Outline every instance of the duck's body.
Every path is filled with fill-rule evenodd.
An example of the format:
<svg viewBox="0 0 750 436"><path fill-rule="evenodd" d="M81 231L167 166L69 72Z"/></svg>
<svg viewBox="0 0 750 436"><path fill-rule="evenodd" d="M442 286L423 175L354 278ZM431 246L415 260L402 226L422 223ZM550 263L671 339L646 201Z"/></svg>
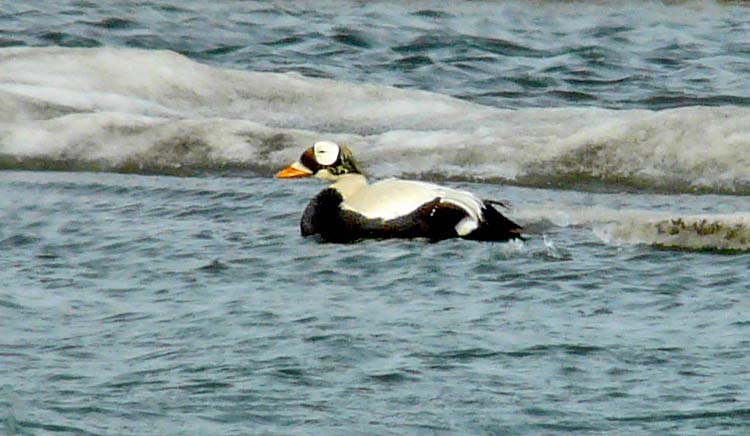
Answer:
<svg viewBox="0 0 750 436"><path fill-rule="evenodd" d="M491 241L504 241L514 238L520 238L521 227L509 220L494 208L493 202L483 200L468 192L423 182L393 179L368 184L348 150L333 143L320 142L303 153L302 158L276 176L284 178L314 175L334 183L314 197L305 209L300 225L303 236L318 236L322 241L347 242L369 238L424 238L439 240L458 237L467 239Z"/></svg>

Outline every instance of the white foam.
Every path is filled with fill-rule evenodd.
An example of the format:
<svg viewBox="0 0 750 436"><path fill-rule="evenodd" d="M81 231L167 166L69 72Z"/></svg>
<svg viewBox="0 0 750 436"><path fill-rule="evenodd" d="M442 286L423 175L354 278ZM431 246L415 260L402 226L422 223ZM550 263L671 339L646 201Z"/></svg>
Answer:
<svg viewBox="0 0 750 436"><path fill-rule="evenodd" d="M201 164L194 148L206 149L204 166L238 163L271 170L280 168L317 140L326 139L349 145L371 174L378 177L431 173L446 177L503 180L541 187L552 180L566 185L584 180L679 191L693 190L750 192L750 109L734 107L692 107L661 111L578 108L506 110L483 106L433 93L368 84L358 84L286 74L245 72L202 65L174 52L108 48L77 49L56 47L0 49L0 155L101 160L116 166L124 160L151 159L151 164L166 161L180 165L179 147L171 149L164 144L188 144L182 163Z"/></svg>
<svg viewBox="0 0 750 436"><path fill-rule="evenodd" d="M750 251L750 214L734 214L732 215L696 215L676 216L661 220L645 219L630 220L619 223L595 228L595 232L603 241L613 244L647 244L667 248L687 250L749 251Z"/></svg>
<svg viewBox="0 0 750 436"><path fill-rule="evenodd" d="M523 223L531 223L546 221L558 227L576 227L590 229L602 242L612 245L646 245L685 250L750 251L750 212L737 212L725 214L694 214L677 211L661 211L641 209L615 209L600 205L585 207L555 203L542 206L527 206L513 211L513 217Z"/></svg>

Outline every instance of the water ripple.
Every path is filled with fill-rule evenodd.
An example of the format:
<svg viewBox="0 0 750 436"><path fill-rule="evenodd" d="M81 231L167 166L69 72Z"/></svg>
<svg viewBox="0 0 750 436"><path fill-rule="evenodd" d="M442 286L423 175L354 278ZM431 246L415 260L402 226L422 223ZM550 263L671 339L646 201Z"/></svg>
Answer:
<svg viewBox="0 0 750 436"><path fill-rule="evenodd" d="M333 77L355 81L367 76L393 85L422 88L504 107L591 105L619 108L645 107L660 108L697 104L747 104L741 77L747 45L742 39L748 9L734 3L718 5L709 12L688 5L596 3L572 4L542 3L529 8L514 1L501 5L457 5L423 8L408 4L383 7L379 1L360 9L347 2L336 2L338 14L330 15L316 7L268 8L254 1L242 7L219 4L201 8L144 3L144 13L127 15L116 5L89 7L77 5L10 11L0 16L13 34L0 35L3 45L55 45L85 47L109 45L164 49L189 54L213 63L254 70L284 72L292 70L320 77ZM639 82L604 79L581 84L589 97L572 99L555 85L521 84L519 92L482 89L475 85L487 76L517 79L529 74L551 84L573 78L569 72L587 72L606 77L640 77ZM684 72L695 62L706 65L719 56L727 60L715 65L720 71L706 76L703 91L689 84L696 76ZM668 89L690 90L685 99L669 99ZM187 37L177 29L188 24L200 38ZM712 95L727 96L719 100L703 99Z"/></svg>
<svg viewBox="0 0 750 436"><path fill-rule="evenodd" d="M600 176L562 172L563 190L548 189L555 173L539 171L535 190L470 182L466 176L438 175L491 198L502 188L534 233L522 244L479 244L467 241L370 241L349 245L321 244L299 237L299 215L316 189L309 184L285 185L250 174L271 174L273 165L297 156L296 144L324 132L361 142L365 160L412 153L411 165L433 166L428 154L475 172L490 159L507 159L494 140L519 136L525 151L544 135L559 136L569 152L563 128L604 130L581 138L586 146L557 161L536 160L541 167L591 164L605 172L620 155L628 163L641 149L619 148L631 138L658 131L650 149L683 144L658 139L675 131L687 138L729 121L736 126L710 143L728 147L745 132L742 110L602 111L583 107L658 109L688 105L747 106L747 8L731 4L578 2L403 4L333 2L329 9L299 3L270 6L261 2L167 2L132 5L86 2L34 5L8 2L0 16L0 45L144 46L138 58L154 74L173 75L166 90L146 80L120 90L109 74L101 84L113 94L165 92L179 110L165 117L167 127L182 131L185 116L213 116L215 100L228 101L223 121L199 125L229 148L271 139L254 150L266 162L260 171L207 161L212 174L174 168L182 177L132 174L0 171L0 323L2 327L0 417L9 433L114 434L295 434L372 434L741 433L747 425L748 325L745 307L748 255L718 256L711 252L654 250L647 235L652 214L746 213L747 199L737 195L659 195L638 191L639 177L601 193L570 191L583 177L595 184ZM405 94L397 109L414 104L417 118L427 106L446 105L460 113L471 104L371 84L423 89L517 111L471 109L481 122L438 117L425 123L381 108ZM232 69L305 73L335 78L335 82L298 80L293 74L276 77L284 87L212 87L217 78L257 77L186 61L173 52ZM74 115L66 101L29 114L72 121L92 111L87 97ZM597 230L602 221L627 227L626 211L633 214L632 245ZM489 142L486 151L462 163L459 144ZM112 127L105 121L102 137L143 133L143 127ZM370 96L344 111L336 109L351 98L352 90ZM448 134L428 140L414 131L445 128ZM35 162L38 168L70 169L69 162ZM62 62L76 52L39 48ZM13 105L2 114L24 128ZM167 152L201 152L179 142ZM742 153L729 153L739 165L727 167L742 170ZM90 143L90 119L79 126ZM389 150L406 142L415 143L406 152ZM4 168L13 168L14 157L2 156ZM223 136L236 122L241 135ZM368 121L350 123L358 109ZM621 126L627 133L601 142ZM694 155L677 152L672 163ZM250 125L269 112L271 121ZM76 74L65 83L83 86ZM484 120L501 120L494 131ZM295 126L280 136L278 125ZM209 81L187 81L194 74ZM401 118L381 125L384 117Z"/></svg>

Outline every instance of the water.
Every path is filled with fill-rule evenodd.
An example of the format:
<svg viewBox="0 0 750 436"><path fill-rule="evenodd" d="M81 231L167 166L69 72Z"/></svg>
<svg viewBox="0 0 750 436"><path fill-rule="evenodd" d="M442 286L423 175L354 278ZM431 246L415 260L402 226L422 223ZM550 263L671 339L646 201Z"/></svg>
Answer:
<svg viewBox="0 0 750 436"><path fill-rule="evenodd" d="M747 292L750 279L750 136L748 7L733 3L685 2L676 3L540 2L529 3L331 2L309 5L259 2L96 4L0 3L0 107L0 427L8 434L712 434L743 434L750 428ZM324 186L318 181L280 181L268 177L321 137L348 143L373 177L404 176L436 181L513 204L507 215L526 226L530 238L522 243L368 241L349 245L319 244L298 237L298 220L307 201Z"/></svg>

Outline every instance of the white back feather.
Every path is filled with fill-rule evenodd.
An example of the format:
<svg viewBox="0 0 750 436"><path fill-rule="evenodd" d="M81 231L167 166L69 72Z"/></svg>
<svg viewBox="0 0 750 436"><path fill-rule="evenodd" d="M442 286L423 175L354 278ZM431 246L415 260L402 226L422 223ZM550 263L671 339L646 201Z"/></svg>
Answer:
<svg viewBox="0 0 750 436"><path fill-rule="evenodd" d="M345 197L341 207L361 214L370 219L378 218L388 220L407 215L426 203L438 198L444 203L452 204L465 210L468 216L455 227L460 235L468 234L478 226L482 216L483 201L471 193L424 182L393 179L388 179L367 186Z"/></svg>

